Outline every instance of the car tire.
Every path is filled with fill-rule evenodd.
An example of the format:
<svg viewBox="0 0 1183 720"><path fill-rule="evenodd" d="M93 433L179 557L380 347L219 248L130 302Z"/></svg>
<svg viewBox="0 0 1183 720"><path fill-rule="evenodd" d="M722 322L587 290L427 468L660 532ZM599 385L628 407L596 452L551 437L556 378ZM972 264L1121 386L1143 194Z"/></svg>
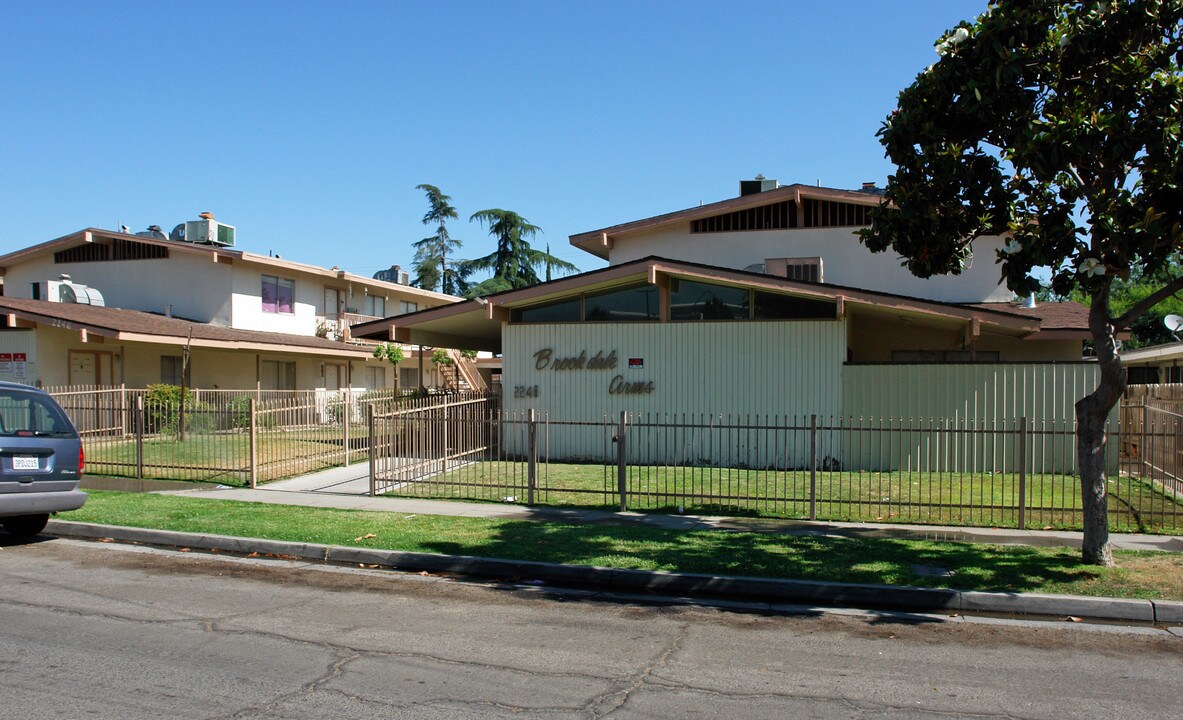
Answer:
<svg viewBox="0 0 1183 720"><path fill-rule="evenodd" d="M19 537L31 537L40 533L47 525L49 518L49 514L34 514L0 518L0 523L9 534Z"/></svg>

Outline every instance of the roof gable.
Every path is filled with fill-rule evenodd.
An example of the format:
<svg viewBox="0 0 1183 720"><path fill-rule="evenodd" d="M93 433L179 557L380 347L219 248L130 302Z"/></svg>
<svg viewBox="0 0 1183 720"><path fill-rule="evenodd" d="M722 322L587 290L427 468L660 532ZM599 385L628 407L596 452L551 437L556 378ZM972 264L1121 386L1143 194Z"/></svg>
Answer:
<svg viewBox="0 0 1183 720"><path fill-rule="evenodd" d="M614 241L619 238L679 223L689 223L692 232L733 231L818 227L855 226L865 224L867 210L882 203L882 196L875 193L825 188L794 184L600 229L573 235L569 238L571 244L606 260Z"/></svg>

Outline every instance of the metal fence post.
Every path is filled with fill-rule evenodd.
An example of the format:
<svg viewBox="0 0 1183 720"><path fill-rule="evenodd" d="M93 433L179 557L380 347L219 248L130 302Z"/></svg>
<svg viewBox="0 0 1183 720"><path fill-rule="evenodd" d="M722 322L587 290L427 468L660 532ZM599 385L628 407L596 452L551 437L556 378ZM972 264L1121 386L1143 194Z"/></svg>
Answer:
<svg viewBox="0 0 1183 720"><path fill-rule="evenodd" d="M538 458L536 410L531 407L528 411L527 486L527 505L533 506L534 502L537 479L537 462Z"/></svg>
<svg viewBox="0 0 1183 720"><path fill-rule="evenodd" d="M1019 484L1018 491L1019 495L1018 502L1018 529L1023 530L1026 525L1026 489L1027 475L1026 471L1027 457L1028 422L1025 416L1020 419L1019 446Z"/></svg>
<svg viewBox="0 0 1183 720"><path fill-rule="evenodd" d="M376 453L375 430L375 414L374 403L368 404L368 417L367 421L368 435L369 461L369 495L372 497L376 496Z"/></svg>
<svg viewBox="0 0 1183 720"><path fill-rule="evenodd" d="M133 424L135 428L136 442L136 479L142 479L144 462L143 455L143 441L145 421L145 413L144 396L141 394L136 394L136 409Z"/></svg>
<svg viewBox="0 0 1183 720"><path fill-rule="evenodd" d="M816 520L817 482L816 476L818 461L817 434L817 415L812 413L810 424L810 501L809 520Z"/></svg>
<svg viewBox="0 0 1183 720"><path fill-rule="evenodd" d="M1149 425L1149 408L1145 396L1142 401L1142 421L1139 435L1138 444L1137 461L1140 465L1139 472L1145 472L1147 460L1147 433Z"/></svg>
<svg viewBox="0 0 1183 720"><path fill-rule="evenodd" d="M257 452L257 418L256 413L257 407L255 398L250 398L248 402L249 418L249 471L248 480L250 488L253 489L257 487L257 471L258 467Z"/></svg>
<svg viewBox="0 0 1183 720"><path fill-rule="evenodd" d="M343 401L341 406L342 410L343 427L342 431L343 441L343 464L348 467L350 456L350 443L349 432L350 420L352 412L352 393L349 391L341 391Z"/></svg>
<svg viewBox="0 0 1183 720"><path fill-rule="evenodd" d="M626 411L621 411L617 431L617 479L620 502L620 512L627 511L627 481L626 434L627 416Z"/></svg>

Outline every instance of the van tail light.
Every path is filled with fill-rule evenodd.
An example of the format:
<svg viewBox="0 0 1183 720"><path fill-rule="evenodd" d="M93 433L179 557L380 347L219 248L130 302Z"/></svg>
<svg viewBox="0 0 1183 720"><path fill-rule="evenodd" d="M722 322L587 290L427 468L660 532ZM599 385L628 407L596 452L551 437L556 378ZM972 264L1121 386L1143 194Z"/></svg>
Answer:
<svg viewBox="0 0 1183 720"><path fill-rule="evenodd" d="M78 463L78 473L81 475L84 469L85 459L84 454L84 449L80 443Z"/></svg>

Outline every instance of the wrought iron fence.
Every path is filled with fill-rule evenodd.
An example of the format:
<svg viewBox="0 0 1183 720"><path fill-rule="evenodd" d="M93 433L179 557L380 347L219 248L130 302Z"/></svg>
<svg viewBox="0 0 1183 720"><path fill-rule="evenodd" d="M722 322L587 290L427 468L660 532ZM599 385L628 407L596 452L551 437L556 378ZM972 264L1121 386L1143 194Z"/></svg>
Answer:
<svg viewBox="0 0 1183 720"><path fill-rule="evenodd" d="M385 411L403 398L392 391L320 391L182 390L174 386L158 386L145 389L98 387L49 389L77 426L84 441L88 473L251 485L363 459L369 447L365 421L371 405Z"/></svg>
<svg viewBox="0 0 1183 720"><path fill-rule="evenodd" d="M594 422L561 421L540 416L500 413L491 398L477 397L381 414L372 417L371 493L672 512L984 526L1076 528L1082 524L1079 480L1076 476L1075 431L1070 423L899 418L887 419L798 417L623 415ZM1116 438L1110 436L1110 516L1117 530L1168 531L1183 527L1183 507L1179 493L1158 476L1119 464Z"/></svg>

